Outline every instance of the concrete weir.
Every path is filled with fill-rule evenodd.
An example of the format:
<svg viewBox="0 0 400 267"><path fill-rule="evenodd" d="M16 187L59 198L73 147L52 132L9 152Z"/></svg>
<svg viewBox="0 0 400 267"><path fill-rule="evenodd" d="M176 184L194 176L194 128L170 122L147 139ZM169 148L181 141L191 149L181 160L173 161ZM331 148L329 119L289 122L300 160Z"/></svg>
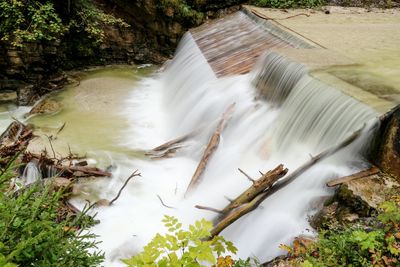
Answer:
<svg viewBox="0 0 400 267"><path fill-rule="evenodd" d="M385 61L381 58L400 59L400 26L399 11L394 9L395 14L384 14L393 21L381 21L372 16L367 32L364 28L365 20L362 10L342 9L330 9L330 15L315 11L292 11L286 12L245 6L241 11L207 23L189 31L218 78L222 77L250 72L255 66L260 57L267 52L272 52L281 55L289 60L303 65L307 68L309 75L367 105L381 114L386 112L400 103L400 90L397 81L400 70L398 66L391 61ZM367 40L367 44L353 41L352 34L347 33L342 36L340 27L346 18L349 22L349 17L353 20L350 24L355 34L362 38L362 31L357 31L357 19L363 18L359 23L361 29L372 35L374 31L382 33L382 24L386 23L397 37L387 40L380 36L375 41ZM393 67L383 75L376 70ZM360 56L359 49L370 56ZM338 35L336 42L328 40ZM323 16L331 21L323 23ZM315 23L321 23L316 30ZM342 43L346 44L341 47L336 43ZM296 24L296 20L300 20L302 24ZM378 54L382 51L386 51L384 55ZM328 36L325 31L331 31ZM320 39L317 31L321 32Z"/></svg>
<svg viewBox="0 0 400 267"><path fill-rule="evenodd" d="M374 145L375 153L371 153L370 161L384 171L400 180L400 125L399 120L400 86L400 10L376 10L371 13L362 9L328 7L326 11L292 10L286 12L245 6L241 11L203 25L189 31L210 66L218 78L253 72L253 84L262 98L281 105L293 90L312 95L318 92L323 94L326 87L342 93L373 109L378 114L383 114L397 107L393 117L384 121L379 134L379 142ZM319 104L323 105L324 97L317 96ZM312 94L308 91L312 86L316 90ZM342 113L334 108L331 113ZM346 96L337 102L345 102ZM311 77L305 82L304 76Z"/></svg>

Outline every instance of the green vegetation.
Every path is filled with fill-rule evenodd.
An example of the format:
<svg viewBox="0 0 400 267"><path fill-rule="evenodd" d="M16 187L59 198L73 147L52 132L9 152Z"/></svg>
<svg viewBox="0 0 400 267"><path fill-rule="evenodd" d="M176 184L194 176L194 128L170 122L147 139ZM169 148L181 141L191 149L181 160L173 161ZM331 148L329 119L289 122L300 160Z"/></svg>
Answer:
<svg viewBox="0 0 400 267"><path fill-rule="evenodd" d="M188 4L185 0L163 0L159 1L159 6L164 14L165 14L170 17L174 17L178 20L182 22L188 21L191 24L196 25L200 24L203 20L204 19L204 15L202 12L196 11L196 9L192 6Z"/></svg>
<svg viewBox="0 0 400 267"><path fill-rule="evenodd" d="M222 236L216 236L210 239L211 235L212 223L205 220L196 221L194 225L190 225L188 230L182 230L182 224L175 218L170 216L166 216L163 220L165 226L168 230L169 234L163 235L157 234L150 243L145 246L142 252L128 259L121 260L129 267L140 266L163 266L167 267L196 266L204 266L205 263L220 267L228 267L232 266L239 267L248 267L252 266L250 259L234 261L230 255L223 256L227 253L235 254L237 251L236 247L230 241L226 241Z"/></svg>
<svg viewBox="0 0 400 267"><path fill-rule="evenodd" d="M52 184L44 185L40 182L24 187L16 192L10 189L10 181L15 176L13 164L8 164L0 173L0 266L12 267L18 266L98 266L103 260L102 253L94 251L97 243L94 239L94 235L87 232L88 227L94 224L93 219L86 215L86 211L78 215L69 214L66 210L65 202L67 195L63 190L55 188Z"/></svg>
<svg viewBox="0 0 400 267"><path fill-rule="evenodd" d="M0 40L9 42L15 46L22 46L23 42L42 41L49 41L51 42L58 41L65 35L69 33L78 33L83 32L95 43L100 43L104 38L104 32L103 27L106 25L118 25L124 27L129 26L121 20L103 12L95 6L91 0L72 1L72 7L68 6L68 11L64 11L64 6L60 6L58 11L55 7L56 1L22 0L0 0ZM62 5L67 5L68 0Z"/></svg>
<svg viewBox="0 0 400 267"><path fill-rule="evenodd" d="M87 36L95 43L101 43L105 37L103 27L106 25L110 26L112 25L122 27L129 27L129 24L125 23L122 19L116 18L112 15L104 13L100 9L95 6L91 0L83 0L79 1L74 1L75 3L74 10L71 14L71 19L67 27L73 32L83 32Z"/></svg>
<svg viewBox="0 0 400 267"><path fill-rule="evenodd" d="M251 0L250 3L254 5L262 7L279 8L311 8L321 6L325 4L325 0Z"/></svg>
<svg viewBox="0 0 400 267"><path fill-rule="evenodd" d="M19 45L23 41L31 41L40 40L53 41L59 39L64 34L67 29L68 28L63 25L61 20L55 11L52 3L48 2L43 4L38 1L8 0L0 0L0 32L1 40L6 41L11 41L15 45Z"/></svg>
<svg viewBox="0 0 400 267"><path fill-rule="evenodd" d="M348 228L326 230L321 232L317 241L304 250L294 248L289 250L289 255L293 256L292 262L296 265L300 265L304 267L315 266L317 267L322 266L399 266L400 246L400 210L399 205L393 202L384 202L380 207L381 213L375 218L376 220L365 225L354 225Z"/></svg>

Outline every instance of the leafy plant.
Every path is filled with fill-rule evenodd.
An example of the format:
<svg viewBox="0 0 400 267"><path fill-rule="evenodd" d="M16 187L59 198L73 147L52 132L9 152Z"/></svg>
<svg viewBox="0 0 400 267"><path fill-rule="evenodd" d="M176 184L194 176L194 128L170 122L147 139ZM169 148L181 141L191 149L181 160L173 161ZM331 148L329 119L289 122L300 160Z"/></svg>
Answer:
<svg viewBox="0 0 400 267"><path fill-rule="evenodd" d="M184 0L162 0L159 2L159 6L163 12L165 14L168 16L177 18L178 20L185 21L189 21L191 24L196 25L200 24L203 20L204 19L204 15L203 13L198 11Z"/></svg>
<svg viewBox="0 0 400 267"><path fill-rule="evenodd" d="M398 204L394 202L385 202L380 205L380 212L372 226L364 226L358 225L342 229L334 229L321 232L317 241L309 246L306 250L299 253L294 248L283 246L289 253L289 257L292 263L305 267L318 266L399 266L400 244L400 209Z"/></svg>
<svg viewBox="0 0 400 267"><path fill-rule="evenodd" d="M23 41L34 41L38 40L53 41L58 39L66 32L67 28L63 25L61 20L55 11L53 4L49 2L42 3L38 1L8 0L0 0L0 32L1 40L6 41L11 41L12 44L19 47Z"/></svg>
<svg viewBox="0 0 400 267"><path fill-rule="evenodd" d="M84 32L94 43L98 44L104 41L105 35L104 30L104 26L117 26L126 28L130 26L121 19L105 13L98 8L94 5L93 1L89 0L83 0L79 1L75 1L73 11L71 16L72 18L68 26L72 31L79 32Z"/></svg>
<svg viewBox="0 0 400 267"><path fill-rule="evenodd" d="M71 9L67 14L62 14L54 8L55 0L40 1L38 0L0 0L0 40L9 42L14 46L22 47L24 42L41 41L59 41L62 37L68 33L84 32L85 34L93 43L98 44L104 40L104 26L111 25L122 27L129 27L129 25L122 20L104 12L97 8L92 0L87 0L73 1ZM61 17L65 18L62 21Z"/></svg>
<svg viewBox="0 0 400 267"><path fill-rule="evenodd" d="M16 176L13 170L13 164L9 164L1 171L0 178L0 266L97 266L103 261L103 254L95 251L97 243L94 239L94 235L87 232L88 227L95 223L92 218L86 215L87 210L76 216L66 212L64 203L66 195L63 190L54 188L53 184L44 185L40 182L25 187L16 192L8 190L10 178Z"/></svg>
<svg viewBox="0 0 400 267"><path fill-rule="evenodd" d="M212 223L205 220L196 221L194 225L190 225L188 230L183 230L182 225L177 219L171 216L165 216L163 220L165 227L168 228L168 233L164 235L158 234L152 239L150 243L145 246L142 252L128 259L121 260L128 266L165 266L202 266L206 263L223 267L234 266L238 267L243 266L249 266L246 261L237 262L235 263L229 255L223 256L226 253L230 253L235 254L237 251L236 247L229 241L220 236L216 236L210 239L211 235Z"/></svg>

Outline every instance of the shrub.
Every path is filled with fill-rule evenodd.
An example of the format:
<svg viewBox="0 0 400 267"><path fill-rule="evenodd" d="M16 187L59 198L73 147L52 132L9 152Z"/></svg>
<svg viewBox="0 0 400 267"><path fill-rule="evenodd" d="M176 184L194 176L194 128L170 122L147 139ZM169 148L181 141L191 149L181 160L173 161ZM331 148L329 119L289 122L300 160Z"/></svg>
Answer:
<svg viewBox="0 0 400 267"><path fill-rule="evenodd" d="M38 40L53 41L58 39L66 32L67 28L62 23L51 2L46 2L43 4L38 1L10 0L0 0L0 32L1 40L6 41L11 41L12 44L19 47L23 41L34 41Z"/></svg>
<svg viewBox="0 0 400 267"><path fill-rule="evenodd" d="M204 14L203 13L198 11L190 5L184 0L161 0L158 5L160 9L161 7L162 12L168 16L172 16L181 21L182 22L189 22L190 25L198 25L202 22L204 18Z"/></svg>
<svg viewBox="0 0 400 267"><path fill-rule="evenodd" d="M97 243L94 239L94 235L87 232L88 227L94 224L93 220L84 212L77 216L66 214L64 203L66 195L63 190L55 190L51 184L45 186L40 182L25 187L16 192L8 190L11 177L15 177L12 165L8 165L6 169L2 170L0 176L0 266L89 266L97 266L103 261L103 254L95 251Z"/></svg>
<svg viewBox="0 0 400 267"><path fill-rule="evenodd" d="M289 248L289 254L298 255L291 260L301 266L396 266L400 265L399 259L400 253L400 210L399 205L393 202L385 202L380 205L380 214L376 217L376 221L367 225L355 225L347 228L326 230L321 232L317 241L307 248L306 252L297 253Z"/></svg>
<svg viewBox="0 0 400 267"><path fill-rule="evenodd" d="M157 234L144 248L142 252L128 259L121 260L129 267L138 266L203 266L202 263L206 263L222 267L248 267L252 266L251 259L234 261L230 255L224 255L227 253L235 254L237 251L236 247L229 241L220 236L216 236L210 239L211 235L212 223L205 220L196 221L194 225L190 225L188 230L183 230L182 225L176 218L169 216L165 216L163 222L169 233L165 235Z"/></svg>
<svg viewBox="0 0 400 267"><path fill-rule="evenodd" d="M110 26L129 27L129 24L125 23L122 19L116 18L112 15L105 13L95 6L92 0L82 0L74 2L74 6L70 21L68 27L72 32L84 32L86 37L87 36L96 44L103 42L105 37L103 27L106 25Z"/></svg>
<svg viewBox="0 0 400 267"><path fill-rule="evenodd" d="M130 26L122 20L103 12L95 6L92 0L88 0L72 1L72 6L67 14L60 14L54 7L54 1L24 0L0 0L0 40L9 42L15 46L22 46L23 42L42 41L57 41L67 33L73 32L75 33L84 32L87 37L95 43L100 43L105 39L103 27L106 25L116 25L122 27ZM65 18L62 21L61 17Z"/></svg>

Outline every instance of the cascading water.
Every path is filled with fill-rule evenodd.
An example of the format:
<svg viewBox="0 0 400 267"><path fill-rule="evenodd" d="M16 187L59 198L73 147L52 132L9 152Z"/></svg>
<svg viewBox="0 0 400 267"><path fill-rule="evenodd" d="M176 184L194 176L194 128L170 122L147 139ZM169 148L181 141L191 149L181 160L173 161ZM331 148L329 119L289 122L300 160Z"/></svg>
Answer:
<svg viewBox="0 0 400 267"><path fill-rule="evenodd" d="M307 68L304 65L291 61L284 57L274 52L267 52L263 58L257 64L253 73L254 77L252 80L253 84L261 96L266 99L271 103L275 103L279 104L284 101L298 81L308 72Z"/></svg>
<svg viewBox="0 0 400 267"><path fill-rule="evenodd" d="M41 175L36 163L37 162L29 162L25 167L23 172L21 176L16 179L16 184L17 188L20 186L25 186L33 183L41 179Z"/></svg>
<svg viewBox="0 0 400 267"><path fill-rule="evenodd" d="M139 169L143 176L132 181L112 207L97 209L100 222L93 230L102 242L99 247L106 252L106 266L118 266L120 258L126 258L139 251L158 232L164 232L161 221L164 214L177 216L185 225L201 218L212 219L216 216L212 212L194 209L194 205L199 204L220 209L228 203L225 197L233 198L249 186L249 181L236 170L240 167L253 177L258 177L258 171L268 171L281 162L291 171L325 148L335 144L376 116L374 111L308 76L302 68L281 60L277 54L267 54L266 65L276 64L276 68L265 68L262 75L250 74L217 79L192 37L189 33L183 38L173 61L169 63L165 71L154 77L143 79L139 87L133 91L127 102L126 116L131 125L120 144L135 149L150 149L169 140L197 129L196 135L172 158L156 160L115 157L118 166L111 181L103 180L95 183L103 192L100 197L109 199L114 196L132 169ZM293 182L264 201L258 209L245 216L221 233L238 247L240 257L255 256L262 262L280 253L278 246L282 243L289 243L291 239L309 228L307 217L317 208L311 204L330 194L324 185L329 179L353 172L365 165L358 152L369 139L366 133L358 141L339 153L315 165ZM222 135L220 144L208 165L201 184L185 199L184 194L205 147L220 116L231 103L236 103L233 115ZM268 88L274 96L284 85L285 93L280 95L281 106L272 105L258 98L253 79L260 76L269 78ZM166 204L174 209L163 206L159 198ZM280 64L291 64L290 67L278 66Z"/></svg>

